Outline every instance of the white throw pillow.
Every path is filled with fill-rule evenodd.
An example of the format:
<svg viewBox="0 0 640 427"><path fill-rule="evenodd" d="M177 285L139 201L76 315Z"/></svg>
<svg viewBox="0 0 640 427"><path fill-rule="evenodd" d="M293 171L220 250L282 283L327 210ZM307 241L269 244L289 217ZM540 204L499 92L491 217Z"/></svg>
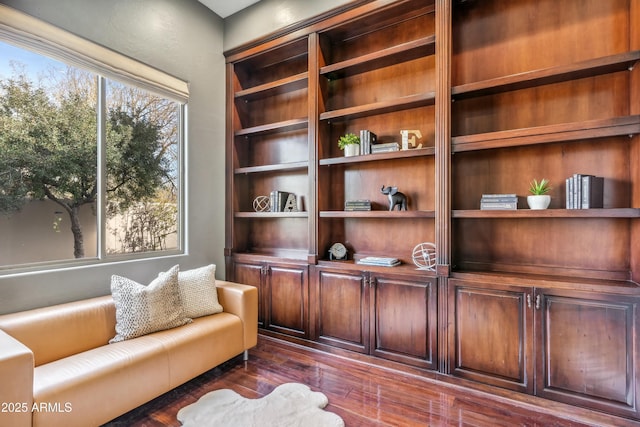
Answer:
<svg viewBox="0 0 640 427"><path fill-rule="evenodd" d="M207 266L185 271L178 272L179 291L183 306L187 317L194 318L222 312L223 308L220 304L218 300L215 278L216 265L212 264Z"/></svg>
<svg viewBox="0 0 640 427"><path fill-rule="evenodd" d="M178 327L193 321L186 316L181 302L178 283L178 274L179 268L176 264L169 272L162 273L147 286L143 285L124 277L113 275L111 281L111 289L116 309L116 336L109 341L113 343L137 337L157 331Z"/></svg>

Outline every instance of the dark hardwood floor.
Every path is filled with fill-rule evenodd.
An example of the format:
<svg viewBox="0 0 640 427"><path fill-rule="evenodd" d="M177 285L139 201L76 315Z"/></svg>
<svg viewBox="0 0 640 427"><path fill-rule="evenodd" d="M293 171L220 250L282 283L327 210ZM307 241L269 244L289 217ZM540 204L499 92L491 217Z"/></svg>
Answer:
<svg viewBox="0 0 640 427"><path fill-rule="evenodd" d="M248 398L257 398L268 394L278 385L289 382L306 383L312 390L324 392L330 403L325 409L341 415L348 427L369 426L571 426L640 425L631 421L583 414L581 410L563 405L553 405L553 409L540 409L523 402L518 403L501 398L495 398L486 393L466 389L410 374L380 367L284 342L260 335L258 346L250 351L250 358L247 363L238 357L210 371L105 425L111 427L130 427L181 426L175 417L180 408L194 402L205 394L216 389L229 388Z"/></svg>

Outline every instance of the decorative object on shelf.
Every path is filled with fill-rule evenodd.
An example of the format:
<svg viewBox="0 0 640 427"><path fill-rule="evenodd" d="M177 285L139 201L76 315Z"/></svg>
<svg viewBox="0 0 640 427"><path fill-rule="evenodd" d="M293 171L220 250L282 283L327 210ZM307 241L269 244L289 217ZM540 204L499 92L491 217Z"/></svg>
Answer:
<svg viewBox="0 0 640 427"><path fill-rule="evenodd" d="M586 174L577 174L577 173L566 179L566 209L580 209L603 208L603 198L604 178Z"/></svg>
<svg viewBox="0 0 640 427"><path fill-rule="evenodd" d="M401 264L401 261L396 258L388 257L379 257L370 256L359 259L356 264L375 266L393 267Z"/></svg>
<svg viewBox="0 0 640 427"><path fill-rule="evenodd" d="M544 178L539 182L535 179L531 181L529 189L531 195L527 196L527 202L531 210L540 210L547 209L550 203L550 195L546 194L551 189L548 179Z"/></svg>
<svg viewBox="0 0 640 427"><path fill-rule="evenodd" d="M402 150L408 150L412 148L422 148L422 144L416 145L416 139L421 139L422 135L420 130L401 130L400 132L402 139L401 138L402 144Z"/></svg>
<svg viewBox="0 0 640 427"><path fill-rule="evenodd" d="M255 212L269 212L271 209L270 198L271 197L262 195L263 196L257 196L253 201L253 208Z"/></svg>
<svg viewBox="0 0 640 427"><path fill-rule="evenodd" d="M399 151L400 149L400 145L396 142L391 142L389 143L384 143L372 145L370 149L372 154L378 153L389 152Z"/></svg>
<svg viewBox="0 0 640 427"><path fill-rule="evenodd" d="M398 191L397 187L386 187L383 185L381 189L381 193L387 195L389 200L389 211L394 210L395 206L398 206L398 210L400 211L404 210L405 212L407 209L407 200L406 196L402 193Z"/></svg>
<svg viewBox="0 0 640 427"><path fill-rule="evenodd" d="M360 130L360 154L362 155L371 154L371 146L377 142L377 135L369 130Z"/></svg>
<svg viewBox="0 0 640 427"><path fill-rule="evenodd" d="M347 258L347 250L343 243L334 243L330 248L328 252L329 252L329 259L332 260L346 260Z"/></svg>
<svg viewBox="0 0 640 427"><path fill-rule="evenodd" d="M412 257L413 263L417 266L419 270L435 271L436 261L436 247L434 243L429 242L425 242L419 244L415 246L412 253Z"/></svg>
<svg viewBox="0 0 640 427"><path fill-rule="evenodd" d="M356 156L360 154L360 137L353 133L347 133L339 138L338 142L338 146L342 151L343 149L346 157Z"/></svg>
<svg viewBox="0 0 640 427"><path fill-rule="evenodd" d="M298 207L297 198L295 194L289 193L286 200L283 208L283 212L298 212Z"/></svg>
<svg viewBox="0 0 640 427"><path fill-rule="evenodd" d="M345 205L344 211L371 211L371 201L367 199L363 199L361 200L346 200Z"/></svg>
<svg viewBox="0 0 640 427"><path fill-rule="evenodd" d="M483 194L481 199L480 206L480 210L516 210L518 205L518 196L515 194Z"/></svg>
<svg viewBox="0 0 640 427"><path fill-rule="evenodd" d="M274 190L270 194L270 202L271 212L294 212L298 211L297 199L295 194L283 191Z"/></svg>

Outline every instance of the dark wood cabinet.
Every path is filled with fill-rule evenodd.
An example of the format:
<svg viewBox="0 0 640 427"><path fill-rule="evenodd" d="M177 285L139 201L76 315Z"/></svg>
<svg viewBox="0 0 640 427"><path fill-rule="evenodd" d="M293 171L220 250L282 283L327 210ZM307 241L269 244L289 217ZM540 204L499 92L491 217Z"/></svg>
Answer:
<svg viewBox="0 0 640 427"><path fill-rule="evenodd" d="M412 365L430 369L437 369L437 294L434 277L426 277L420 278L373 271L336 269L331 267L318 267L315 279L317 336L319 342Z"/></svg>
<svg viewBox="0 0 640 427"><path fill-rule="evenodd" d="M259 326L273 331L303 338L308 337L309 327L309 294L308 265L270 262L236 261L234 265L234 281L258 287L259 293L259 311L258 318Z"/></svg>
<svg viewBox="0 0 640 427"><path fill-rule="evenodd" d="M317 341L354 351L365 353L369 353L369 300L370 294L367 280L363 272L335 269L324 269L318 268L315 282L316 302L316 321Z"/></svg>
<svg viewBox="0 0 640 427"><path fill-rule="evenodd" d="M450 299L453 303L452 313L455 330L452 334L454 344L450 350L454 375L522 392L534 392L534 374L533 335L534 331L533 312L530 308L531 288L512 286L492 286L482 283L453 280L449 281L451 292Z"/></svg>
<svg viewBox="0 0 640 427"><path fill-rule="evenodd" d="M520 396L524 393L639 420L637 300L640 296L640 15L640 0L466 0L358 0L225 53L227 60L226 274L261 288L261 327L315 346L320 343L437 372L450 380ZM345 157L338 147L339 136L363 130L375 132L379 143L402 142L401 130L420 130L415 148ZM576 173L604 177L602 209L566 209L566 179ZM552 183L550 209L532 210L525 204L530 181L544 178ZM263 211L253 204L276 189L297 195L297 210ZM481 210L482 194L517 194L518 210ZM435 266L430 272L415 269L413 247L426 242L435 244ZM390 211L380 186L397 186L408 198L408 211ZM399 258L403 265L391 268L369 268L358 263L367 256ZM348 248L348 261L331 261L327 250L338 241ZM346 210L345 203L356 200L370 200L371 211Z"/></svg>
<svg viewBox="0 0 640 427"><path fill-rule="evenodd" d="M536 344L538 361L536 387L536 395L568 403L611 412L623 416L639 417L640 398L635 377L640 365L637 336L639 332L638 320L640 299L634 297L548 289L536 289L536 327L538 331Z"/></svg>
<svg viewBox="0 0 640 427"><path fill-rule="evenodd" d="M485 280L451 279L451 312L456 331L452 332L453 344L450 350L454 375L571 404L607 411L623 416L637 417L639 397L634 377L639 365L637 342L638 327L637 320L639 298L627 296L528 286L489 283Z"/></svg>

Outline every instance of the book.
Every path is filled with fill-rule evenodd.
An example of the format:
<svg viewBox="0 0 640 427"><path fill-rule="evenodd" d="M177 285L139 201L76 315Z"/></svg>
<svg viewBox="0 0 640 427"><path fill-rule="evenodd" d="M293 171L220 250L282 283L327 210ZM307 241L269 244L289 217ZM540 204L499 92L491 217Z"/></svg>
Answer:
<svg viewBox="0 0 640 427"><path fill-rule="evenodd" d="M371 145L370 150L371 153L390 152L395 151L399 151L400 149L400 145L396 142L392 142L390 143L386 143Z"/></svg>
<svg viewBox="0 0 640 427"><path fill-rule="evenodd" d="M484 199L499 199L508 198L513 199L518 197L518 195L514 193L510 193L506 194L483 194L482 197Z"/></svg>
<svg viewBox="0 0 640 427"><path fill-rule="evenodd" d="M603 208L603 196L604 178L591 175L583 175L581 179L581 209L599 208Z"/></svg>
<svg viewBox="0 0 640 427"><path fill-rule="evenodd" d="M396 258L388 257L375 257L371 256L369 257L365 257L357 261L357 264L377 266L385 266L390 267L399 265L402 262Z"/></svg>
<svg viewBox="0 0 640 427"><path fill-rule="evenodd" d="M270 193L270 200L271 212L281 212L285 211L285 207L287 203L288 198L291 193L282 191L275 190Z"/></svg>
<svg viewBox="0 0 640 427"><path fill-rule="evenodd" d="M518 196L515 194L483 194L481 199L480 206L480 210L516 210L518 206Z"/></svg>
<svg viewBox="0 0 640 427"><path fill-rule="evenodd" d="M480 209L483 210L517 210L517 205L518 205L517 201L515 202L507 202L499 203L501 202L485 203L481 203Z"/></svg>
<svg viewBox="0 0 640 427"><path fill-rule="evenodd" d="M371 201L369 200L364 199L362 200L349 200L345 202L345 205L344 210L347 211L370 211L371 209Z"/></svg>
<svg viewBox="0 0 640 427"><path fill-rule="evenodd" d="M567 179L565 188L566 192L566 209L578 209L603 208L603 198L604 178L586 174L575 173Z"/></svg>
<svg viewBox="0 0 640 427"><path fill-rule="evenodd" d="M371 154L371 146L376 143L377 139L377 135L369 130L360 130L360 154L363 155L367 154Z"/></svg>

